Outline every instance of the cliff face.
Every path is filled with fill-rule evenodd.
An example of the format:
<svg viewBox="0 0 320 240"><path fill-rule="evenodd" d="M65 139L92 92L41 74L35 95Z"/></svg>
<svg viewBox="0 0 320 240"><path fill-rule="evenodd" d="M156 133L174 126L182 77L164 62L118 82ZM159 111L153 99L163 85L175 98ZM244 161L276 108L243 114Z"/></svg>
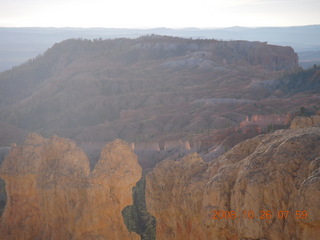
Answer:
<svg viewBox="0 0 320 240"><path fill-rule="evenodd" d="M256 66L260 66L265 69L274 71L294 69L298 66L298 57L291 47L284 47L273 45L269 45L266 43L258 42L236 41L231 41L223 44L228 48L227 54L228 53L227 57L226 62L234 62L245 61L252 65Z"/></svg>
<svg viewBox="0 0 320 240"><path fill-rule="evenodd" d="M281 114L283 115L277 114L272 114L268 115L252 115L249 121L249 117L247 116L245 121L242 121L240 124L240 128L242 128L246 126L255 125L256 125L262 128L266 128L267 126L271 124L274 125L286 125L290 123L293 117L292 114Z"/></svg>
<svg viewBox="0 0 320 240"><path fill-rule="evenodd" d="M2 164L0 171L0 177L6 182L6 192L8 199L3 215L0 219L0 240L69 239L85 240L106 239L140 239L137 234L129 233L124 223L121 213L122 209L128 205L132 204L132 188L141 177L141 169L136 156L127 144L119 140L106 145L101 152L101 156L93 171L90 172L89 162L85 154L70 140L57 137L46 139L36 134L31 134L21 146L14 146Z"/></svg>
<svg viewBox="0 0 320 240"><path fill-rule="evenodd" d="M292 122L291 123L290 128L293 129L303 128L317 126L315 127L319 127L320 125L320 115L314 115L316 116L306 117L301 117L299 116L294 118Z"/></svg>
<svg viewBox="0 0 320 240"><path fill-rule="evenodd" d="M250 49L248 56L249 62L254 65L260 65L269 70L274 70L276 71L285 69L287 70L296 68L298 65L298 57L291 47L283 47L272 45L268 45L268 49L266 43L264 47L263 45L258 45L257 47Z"/></svg>
<svg viewBox="0 0 320 240"><path fill-rule="evenodd" d="M165 63L165 66L182 68L187 66L205 68L214 67L222 63L225 65L232 64L241 64L245 63L256 66L260 66L264 69L274 71L294 69L298 67L298 56L291 47L285 47L272 45L262 42L237 41L195 40L192 44L190 41L177 38L172 38L160 36L154 36L136 44L134 48L146 50L144 57L157 56L157 58L166 58L174 56L179 57L184 56L177 61L169 61Z"/></svg>
<svg viewBox="0 0 320 240"><path fill-rule="evenodd" d="M225 154L213 162L206 163L196 154L186 157L181 161L164 161L158 164L152 172L147 175L146 182L146 199L148 211L157 219L157 240L166 239L185 240L192 239L225 239L229 240L250 239L317 239L320 233L320 177L319 173L320 163L320 128L306 128L295 130L283 130L267 135L260 135L237 145ZM231 210L234 215L230 215Z"/></svg>

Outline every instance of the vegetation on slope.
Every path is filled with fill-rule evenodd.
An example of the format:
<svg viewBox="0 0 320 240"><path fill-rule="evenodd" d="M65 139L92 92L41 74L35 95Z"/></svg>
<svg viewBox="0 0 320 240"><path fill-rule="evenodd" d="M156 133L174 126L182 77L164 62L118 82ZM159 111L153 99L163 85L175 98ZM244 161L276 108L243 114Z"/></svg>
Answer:
<svg viewBox="0 0 320 240"><path fill-rule="evenodd" d="M6 194L5 188L5 184L4 180L0 178L0 217L1 217L5 207L7 199Z"/></svg>
<svg viewBox="0 0 320 240"><path fill-rule="evenodd" d="M156 234L156 219L147 211L145 199L145 189L146 185L145 174L144 174L140 181L136 185L133 189L133 198L134 202L133 205L128 206L122 210L122 215L126 225L129 231L138 233L141 237L142 240L155 240Z"/></svg>

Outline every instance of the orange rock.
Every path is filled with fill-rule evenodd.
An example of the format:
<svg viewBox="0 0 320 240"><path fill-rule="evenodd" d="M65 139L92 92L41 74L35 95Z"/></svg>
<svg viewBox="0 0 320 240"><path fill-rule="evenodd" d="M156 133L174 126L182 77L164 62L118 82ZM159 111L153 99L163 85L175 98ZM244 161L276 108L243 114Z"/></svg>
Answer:
<svg viewBox="0 0 320 240"><path fill-rule="evenodd" d="M99 161L94 170L90 173L89 161L83 152L72 140L56 137L46 139L36 134L30 134L22 145L13 147L1 166L0 177L5 180L8 199L3 215L0 220L0 240L69 239L85 240L108 239L141 239L136 233L129 233L124 223L121 212L125 206L132 204L132 188L141 177L141 169L136 156L125 142L118 140L106 145L103 150Z"/></svg>
<svg viewBox="0 0 320 240"><path fill-rule="evenodd" d="M147 175L146 181L146 201L148 210L157 219L157 240L222 239L272 239L300 239L304 240L317 239L320 233L320 192L319 161L320 149L320 128L306 128L295 130L283 130L267 135L260 135L255 138L240 143L219 158L209 163L204 163L198 155L187 156L181 161L165 161L157 165L154 170ZM236 215L235 219L227 218L232 210ZM219 214L215 216L214 211L223 211ZM288 211L288 216L283 216L284 211ZM307 212L309 217L304 218ZM213 219L214 215L217 219Z"/></svg>
<svg viewBox="0 0 320 240"><path fill-rule="evenodd" d="M314 115L316 116L306 117L298 116L293 119L290 126L291 129L295 129L309 127L318 126L319 128L320 124L320 116L318 115Z"/></svg>

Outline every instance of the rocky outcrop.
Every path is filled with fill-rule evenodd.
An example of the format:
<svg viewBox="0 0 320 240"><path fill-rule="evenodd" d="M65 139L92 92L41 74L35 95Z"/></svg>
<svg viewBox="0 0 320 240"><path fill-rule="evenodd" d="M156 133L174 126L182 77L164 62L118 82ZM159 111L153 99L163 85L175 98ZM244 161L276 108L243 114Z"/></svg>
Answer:
<svg viewBox="0 0 320 240"><path fill-rule="evenodd" d="M233 41L223 43L223 46L227 48L227 55L226 62L237 63L245 61L252 65L256 66L260 66L265 69L274 71L294 69L298 67L298 56L291 47L285 47L270 45L266 43L260 42L234 41Z"/></svg>
<svg viewBox="0 0 320 240"><path fill-rule="evenodd" d="M132 188L141 177L141 168L138 163L137 158L129 145L119 140L106 145L103 149L99 160L94 169L90 171L88 158L72 140L56 137L46 139L36 134L30 134L22 145L18 146L14 145L0 168L0 177L5 181L8 200L3 214L0 220L0 240L24 240L45 239L52 240L59 239L86 240L109 239L141 239L138 235L127 230L121 212L126 206L132 204Z"/></svg>
<svg viewBox="0 0 320 240"><path fill-rule="evenodd" d="M264 128L265 128L269 125L285 125L289 124L293 117L292 114L272 114L268 115L253 115L249 118L247 115L245 120L240 123L240 128L245 128L243 127L255 125L258 126L263 129Z"/></svg>
<svg viewBox="0 0 320 240"><path fill-rule="evenodd" d="M282 130L266 135L260 135L237 145L218 159L206 164L197 154L187 156L181 161L173 161L167 160L160 163L146 176L146 200L148 211L157 219L157 240L219 239L223 240L256 239L300 239L304 240L317 239L320 233L320 177L319 173L320 165L320 128L305 128L294 130Z"/></svg>
<svg viewBox="0 0 320 240"><path fill-rule="evenodd" d="M201 144L199 140L198 142L191 140L193 139L187 140L177 139L173 139L171 140L151 141L147 142L143 142L133 143L132 145L133 149L137 152L145 152L149 151L153 152L162 151L168 151L172 150L179 149L182 151L187 151L193 149L193 150L197 150L201 147L199 145Z"/></svg>
<svg viewBox="0 0 320 240"><path fill-rule="evenodd" d="M224 65L235 64L241 64L245 63L256 66L260 66L264 69L274 71L294 69L298 67L298 56L291 47L285 47L273 45L270 45L264 42L234 41L199 40L187 41L189 40L162 36L153 36L142 39L145 41L140 42L135 45L135 48L151 51L153 57L162 58L174 55L181 56L184 58L167 61L165 64L166 67L176 67L180 68L185 67L199 67L212 68L223 63Z"/></svg>
<svg viewBox="0 0 320 240"><path fill-rule="evenodd" d="M303 128L317 126L319 127L320 125L320 116L318 115L314 115L316 116L306 117L298 116L293 119L291 123L290 128L293 129Z"/></svg>
<svg viewBox="0 0 320 240"><path fill-rule="evenodd" d="M256 44L255 46L251 48L248 52L248 58L249 62L253 65L260 65L264 68L270 70L276 71L281 70L288 70L292 69L297 68L298 64L298 57L291 47L280 47L282 46Z"/></svg>

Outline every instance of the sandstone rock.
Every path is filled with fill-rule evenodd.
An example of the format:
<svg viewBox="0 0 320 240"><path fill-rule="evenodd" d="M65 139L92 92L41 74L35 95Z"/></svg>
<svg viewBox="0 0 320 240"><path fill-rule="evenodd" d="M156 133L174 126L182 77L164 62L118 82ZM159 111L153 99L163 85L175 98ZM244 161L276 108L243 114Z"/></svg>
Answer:
<svg viewBox="0 0 320 240"><path fill-rule="evenodd" d="M248 58L250 63L254 65L261 64L265 69L274 70L293 69L297 67L298 61L298 57L291 47L283 47L272 45L266 45L258 44L251 48L248 52Z"/></svg>
<svg viewBox="0 0 320 240"><path fill-rule="evenodd" d="M293 119L290 126L291 129L305 128L306 127L320 126L320 116L318 115L314 115L316 116L306 117L298 116Z"/></svg>
<svg viewBox="0 0 320 240"><path fill-rule="evenodd" d="M146 201L149 212L157 219L157 240L168 239L182 240L201 239L275 239L317 239L320 233L320 211L319 207L320 191L319 159L320 149L320 128L305 128L294 130L283 130L267 135L260 135L237 145L225 154L213 162L205 163L196 155L186 157L181 161L166 161L158 164L152 172L147 175ZM235 211L237 218L233 219L222 218L225 211ZM213 219L214 211L223 211L218 219ZM288 216L284 219L281 211L288 211ZM302 211L307 211L308 218L302 217Z"/></svg>
<svg viewBox="0 0 320 240"><path fill-rule="evenodd" d="M248 116L246 116L246 120L241 122L240 124L240 128L244 128L245 126L256 125L260 126L261 128L265 128L269 125L284 125L289 124L292 119L293 118L291 114L272 114L268 115L252 115L250 119L250 121Z"/></svg>
<svg viewBox="0 0 320 240"><path fill-rule="evenodd" d="M147 187L146 192L147 208L150 213L156 217L157 224L156 239L198 239L198 237L203 236L200 216L202 204L202 196L205 184L204 180L201 181L203 173L207 167L207 163L203 162L201 158L195 153L184 158L182 162L172 161L169 160L159 163L152 173L147 176Z"/></svg>
<svg viewBox="0 0 320 240"><path fill-rule="evenodd" d="M68 239L86 240L107 239L140 239L136 233L129 233L122 218L121 211L124 207L132 203L132 193L131 189L141 177L141 168L138 163L135 155L127 144L119 140L106 145L103 150L99 161L94 170L90 173L89 161L83 152L72 140L56 137L46 139L36 134L30 134L22 145L14 146L2 164L0 170L0 177L5 181L8 200L3 215L0 219L0 240Z"/></svg>

